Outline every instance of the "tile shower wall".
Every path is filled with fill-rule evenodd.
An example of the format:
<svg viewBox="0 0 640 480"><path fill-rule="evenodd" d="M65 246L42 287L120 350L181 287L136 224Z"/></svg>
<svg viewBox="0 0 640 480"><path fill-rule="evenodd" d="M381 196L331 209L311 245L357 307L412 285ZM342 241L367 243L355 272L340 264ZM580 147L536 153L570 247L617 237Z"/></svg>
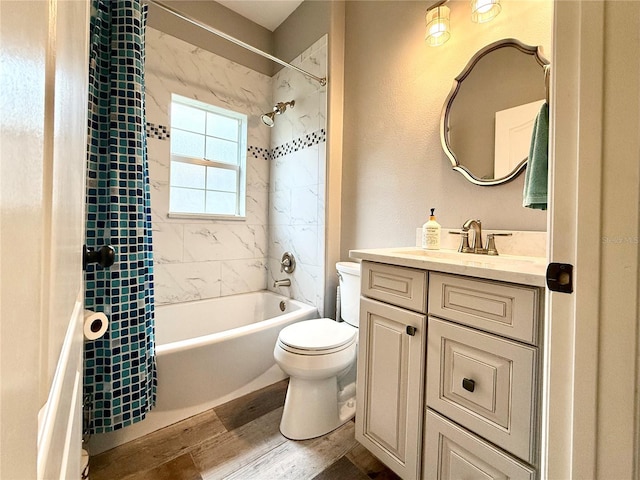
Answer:
<svg viewBox="0 0 640 480"><path fill-rule="evenodd" d="M268 218L270 131L259 122L260 115L272 108L272 79L264 75L151 28L146 29L146 109L153 223L156 300L158 304L174 303L266 289L267 281ZM247 217L245 221L216 221L204 219L184 219L168 218L169 200L170 126L169 113L172 93L196 99L210 104L248 114L247 191Z"/></svg>
<svg viewBox="0 0 640 480"><path fill-rule="evenodd" d="M326 131L326 88L290 69L282 69L273 79L273 102L284 102L295 100L295 107L276 117L276 121L271 133L271 152L272 156L269 189L270 208L269 213L268 288L317 307L322 316L324 295L325 209ZM290 63L321 77L327 76L327 36L325 35ZM296 258L297 268L291 276L280 272L280 258L285 251L291 251ZM291 278L292 287L273 288L274 279Z"/></svg>

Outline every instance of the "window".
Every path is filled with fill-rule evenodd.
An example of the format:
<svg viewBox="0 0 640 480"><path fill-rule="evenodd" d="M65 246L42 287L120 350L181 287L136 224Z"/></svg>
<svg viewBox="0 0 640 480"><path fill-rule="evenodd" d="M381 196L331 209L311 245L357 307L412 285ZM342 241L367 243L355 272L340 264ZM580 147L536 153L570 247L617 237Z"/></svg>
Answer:
<svg viewBox="0 0 640 480"><path fill-rule="evenodd" d="M170 214L181 215L244 217L245 213L247 115L241 114L173 94L172 98L171 111L171 142L170 191Z"/></svg>

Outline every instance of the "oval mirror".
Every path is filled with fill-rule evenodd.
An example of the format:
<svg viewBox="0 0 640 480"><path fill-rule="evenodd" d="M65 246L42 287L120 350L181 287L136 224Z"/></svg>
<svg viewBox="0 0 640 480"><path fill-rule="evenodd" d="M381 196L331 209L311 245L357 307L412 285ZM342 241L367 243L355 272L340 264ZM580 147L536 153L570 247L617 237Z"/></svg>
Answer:
<svg viewBox="0 0 640 480"><path fill-rule="evenodd" d="M474 184L487 186L502 184L514 179L526 166L534 120L547 95L546 76L548 62L542 55L539 47L529 46L514 39L505 39L486 46L474 55L462 72L456 77L451 91L445 103L441 119L441 140L443 148L454 168Z"/></svg>

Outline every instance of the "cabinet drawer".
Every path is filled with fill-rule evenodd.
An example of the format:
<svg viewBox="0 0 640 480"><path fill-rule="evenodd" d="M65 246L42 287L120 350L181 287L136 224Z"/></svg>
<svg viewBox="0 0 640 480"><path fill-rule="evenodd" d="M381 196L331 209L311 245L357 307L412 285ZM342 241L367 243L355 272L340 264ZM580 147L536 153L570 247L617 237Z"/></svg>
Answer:
<svg viewBox="0 0 640 480"><path fill-rule="evenodd" d="M363 262L361 274L361 291L362 295L388 303L426 314L426 271L408 268L369 262Z"/></svg>
<svg viewBox="0 0 640 480"><path fill-rule="evenodd" d="M538 315L540 290L533 287L527 287L431 272L429 278L429 314L452 320L503 336L536 345L538 340Z"/></svg>
<svg viewBox="0 0 640 480"><path fill-rule="evenodd" d="M455 324L429 317L427 357L427 405L433 409L528 462L534 463L534 423L536 419L534 413L537 352L534 348Z"/></svg>
<svg viewBox="0 0 640 480"><path fill-rule="evenodd" d="M424 459L423 480L494 479L530 480L535 479L535 470L504 453L493 446L434 412L428 410L426 416L424 444Z"/></svg>

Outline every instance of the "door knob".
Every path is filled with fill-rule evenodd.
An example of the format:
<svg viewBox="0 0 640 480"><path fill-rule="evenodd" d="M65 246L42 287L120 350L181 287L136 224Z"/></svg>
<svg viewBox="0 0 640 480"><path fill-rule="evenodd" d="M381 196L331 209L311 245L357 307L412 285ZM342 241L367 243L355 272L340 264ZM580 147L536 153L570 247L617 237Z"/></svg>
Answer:
<svg viewBox="0 0 640 480"><path fill-rule="evenodd" d="M85 244L83 251L83 270L85 270L88 263L98 263L102 268L107 268L113 265L115 261L115 257L116 253L115 248L109 245L105 245L96 250L90 250Z"/></svg>

